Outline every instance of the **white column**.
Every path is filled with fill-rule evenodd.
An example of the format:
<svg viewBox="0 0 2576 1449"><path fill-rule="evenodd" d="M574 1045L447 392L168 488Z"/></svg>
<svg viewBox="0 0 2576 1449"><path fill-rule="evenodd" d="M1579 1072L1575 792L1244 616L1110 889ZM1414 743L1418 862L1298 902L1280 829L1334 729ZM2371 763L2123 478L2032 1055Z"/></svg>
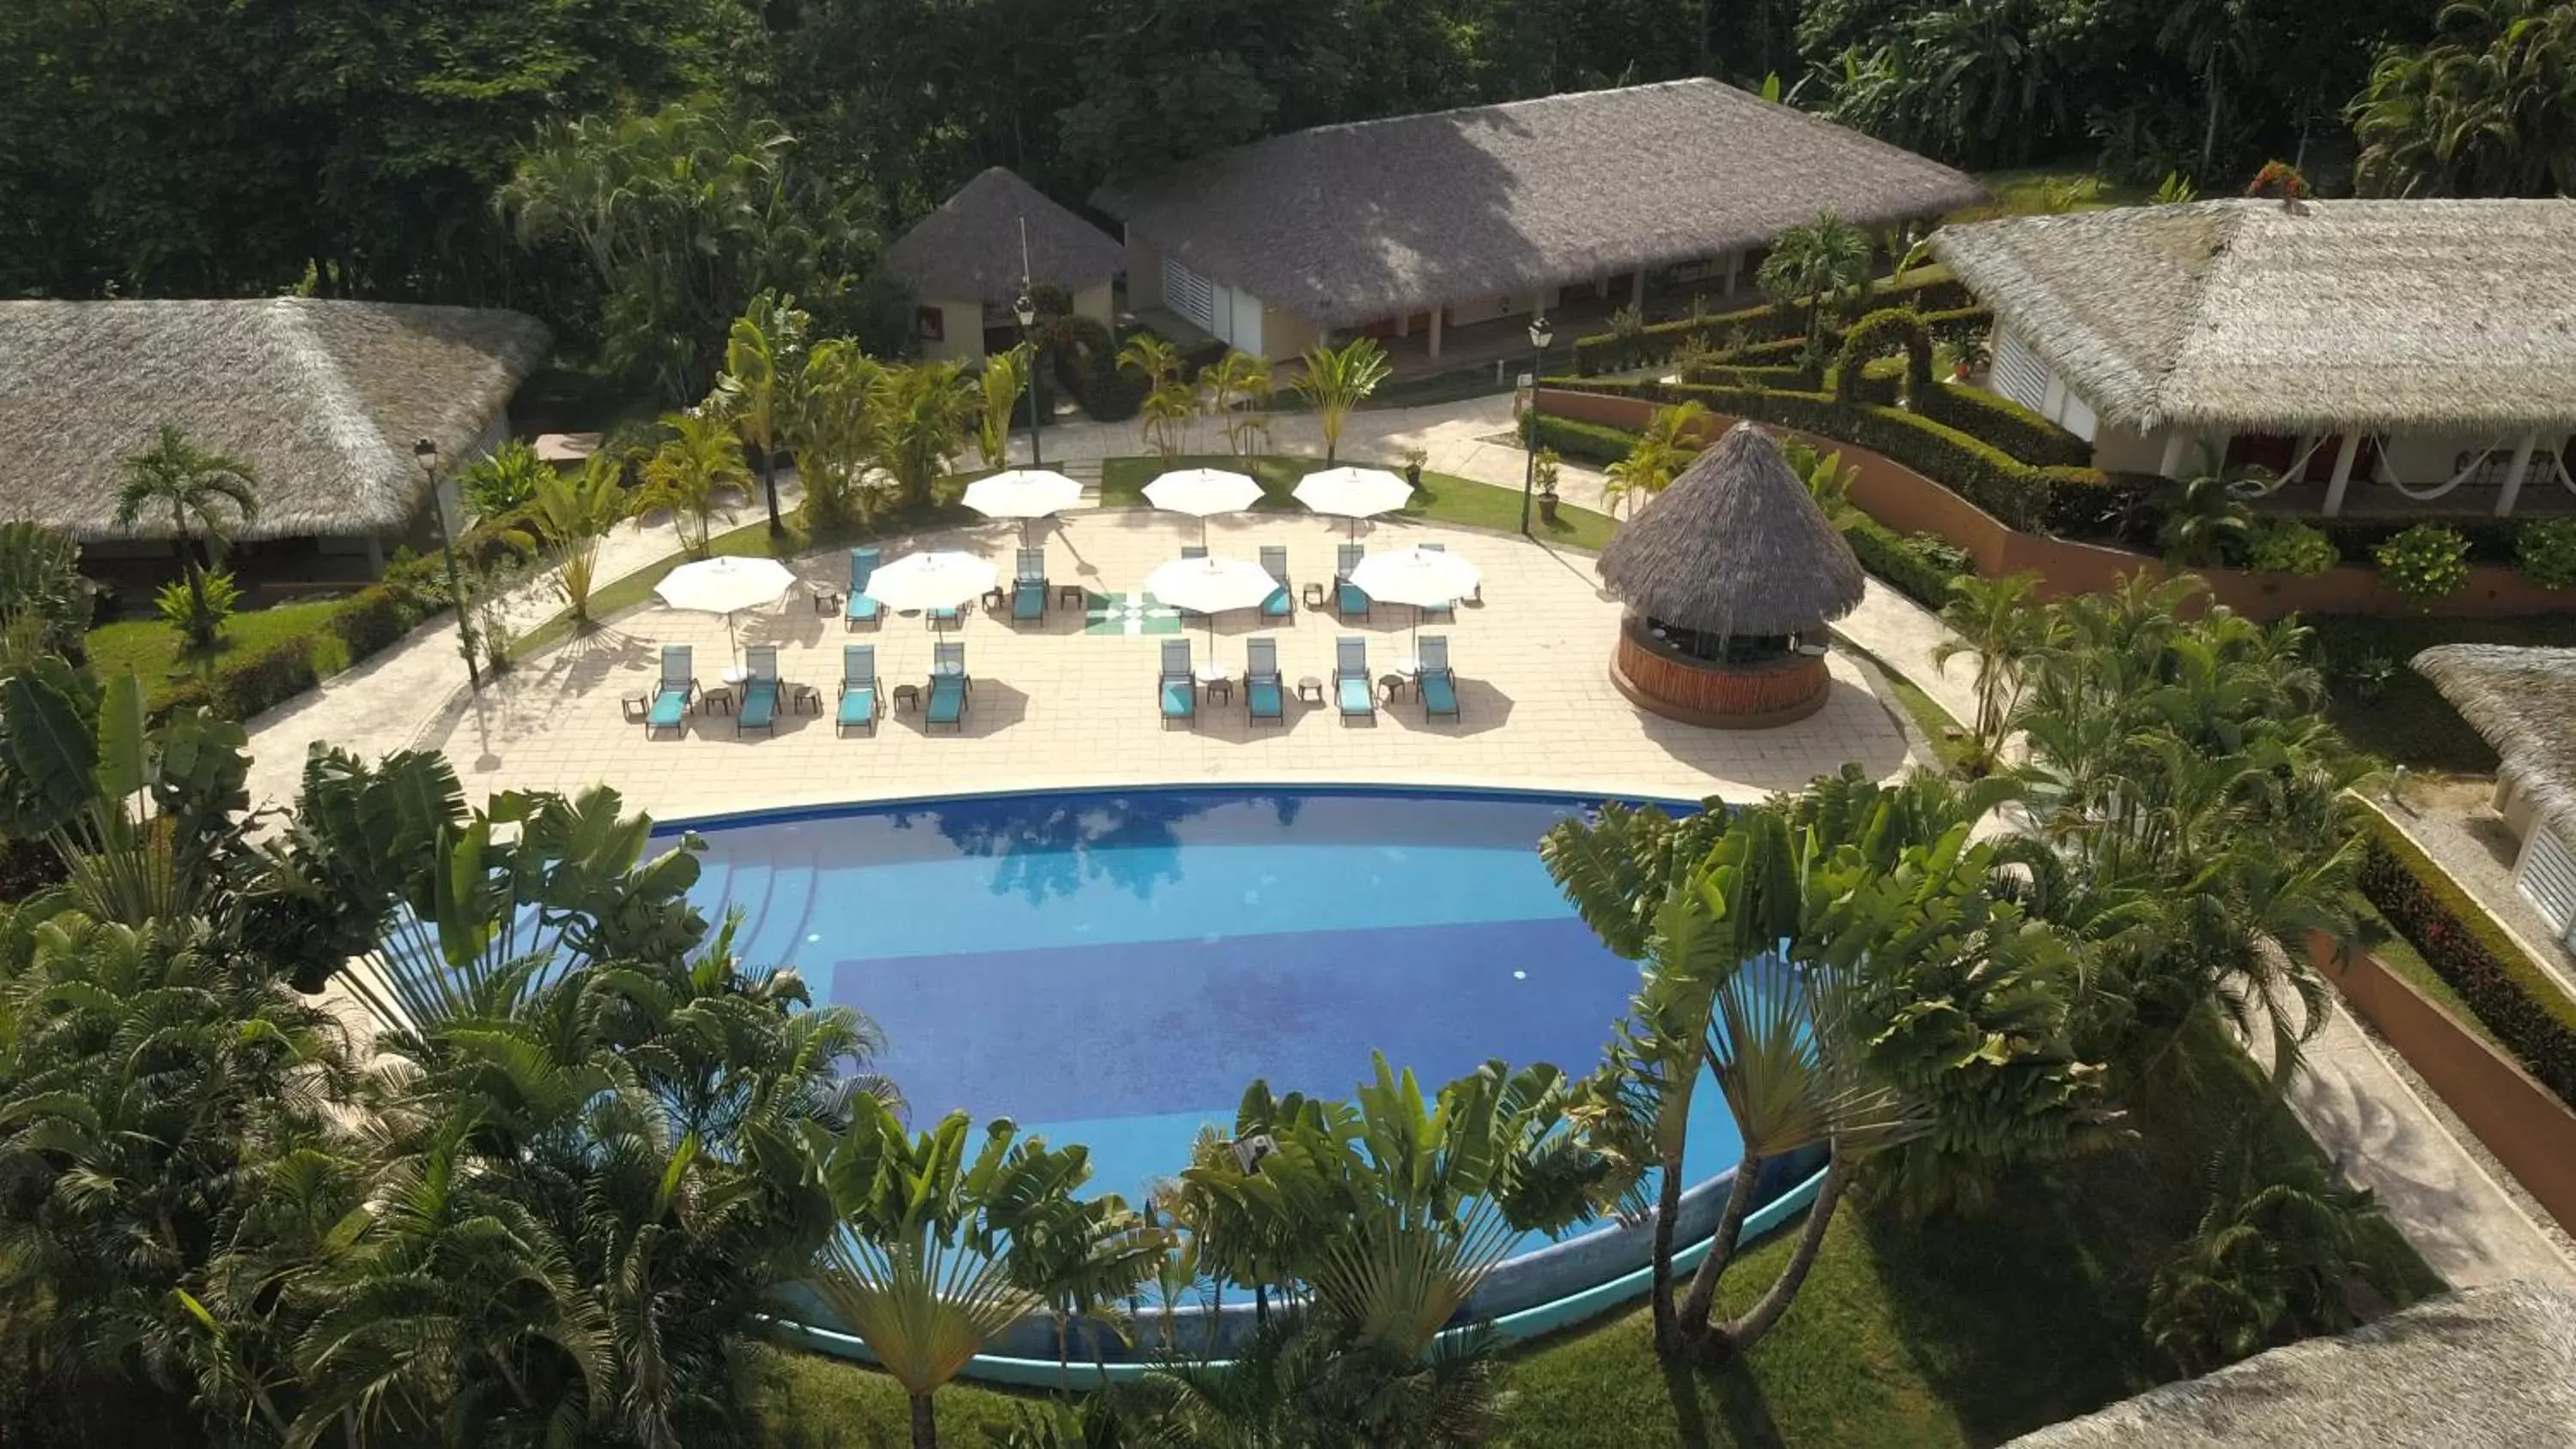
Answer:
<svg viewBox="0 0 2576 1449"><path fill-rule="evenodd" d="M2355 465L2363 435L2359 429L2347 429L2342 435L2323 506L2323 515L2330 517L2339 515Z"/></svg>
<svg viewBox="0 0 2576 1449"><path fill-rule="evenodd" d="M2169 431L2158 465L2158 473L2165 478L2179 480L2187 460L2185 456L2193 441L2190 435L2183 431L2177 429Z"/></svg>
<svg viewBox="0 0 2576 1449"><path fill-rule="evenodd" d="M1439 358L1442 353L1442 340L1444 325L1445 304L1437 304L1431 310L1428 338L1428 355L1432 358Z"/></svg>
<svg viewBox="0 0 2576 1449"><path fill-rule="evenodd" d="M1641 309L1645 293L1646 269L1642 264L1631 271L1630 304Z"/></svg>
<svg viewBox="0 0 2576 1449"><path fill-rule="evenodd" d="M1726 257L1726 277L1725 288L1727 296L1733 296L1738 289L1743 253L1739 250L1730 250Z"/></svg>
<svg viewBox="0 0 2576 1449"><path fill-rule="evenodd" d="M2494 511L2497 516L2507 516L2513 513L2534 452L2538 441L2538 435L2535 431L2525 433L2519 440L2505 479L2502 485Z"/></svg>

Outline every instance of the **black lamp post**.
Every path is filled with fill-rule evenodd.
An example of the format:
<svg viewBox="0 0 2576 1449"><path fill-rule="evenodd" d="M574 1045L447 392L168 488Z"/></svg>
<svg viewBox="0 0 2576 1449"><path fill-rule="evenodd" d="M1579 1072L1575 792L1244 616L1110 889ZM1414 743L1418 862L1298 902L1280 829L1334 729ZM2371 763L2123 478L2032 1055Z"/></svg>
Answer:
<svg viewBox="0 0 2576 1449"><path fill-rule="evenodd" d="M1531 511L1535 480L1535 468L1539 447L1538 431L1540 384L1543 368L1544 351L1552 340L1552 327L1542 312L1534 316L1528 330L1534 351L1530 397L1524 421L1524 439L1526 458L1523 505L1521 512L1520 531L1527 537L1531 532Z"/></svg>
<svg viewBox="0 0 2576 1449"><path fill-rule="evenodd" d="M1038 405L1035 389L1037 355L1030 343L1030 333L1036 319L1036 308L1034 300L1025 286L1013 303L1013 310L1019 324L1023 357L1024 383L1027 390L1033 467L1042 467Z"/></svg>
<svg viewBox="0 0 2576 1449"><path fill-rule="evenodd" d="M440 537L450 593L458 614L460 635L471 687L479 694L479 668L469 620L468 603L459 573L453 540L437 485L437 447L430 439L422 438L415 443L413 451L429 482L429 499Z"/></svg>

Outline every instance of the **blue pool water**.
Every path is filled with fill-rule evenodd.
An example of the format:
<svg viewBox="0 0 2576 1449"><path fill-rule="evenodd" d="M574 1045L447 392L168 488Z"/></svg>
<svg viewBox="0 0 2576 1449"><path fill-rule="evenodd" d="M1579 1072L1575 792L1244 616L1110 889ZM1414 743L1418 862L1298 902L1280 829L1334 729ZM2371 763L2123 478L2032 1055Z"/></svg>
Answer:
<svg viewBox="0 0 2576 1449"><path fill-rule="evenodd" d="M713 917L739 907L745 960L802 970L818 1000L859 1008L880 1026L887 1045L875 1064L902 1089L917 1124L957 1107L1092 1149L1096 1186L1135 1197L1182 1166L1201 1123L1228 1127L1244 1085L1259 1076L1278 1090L1345 1096L1369 1073L1372 1048L1434 1087L1492 1057L1588 1072L1636 985L1636 968L1605 950L1563 901L1533 849L1545 829L1592 802L1561 796L1370 791L1137 790L957 799L698 825L708 847L694 900ZM1738 1140L1713 1090L1697 1096L1688 1175L1697 1182L1735 1163Z"/></svg>

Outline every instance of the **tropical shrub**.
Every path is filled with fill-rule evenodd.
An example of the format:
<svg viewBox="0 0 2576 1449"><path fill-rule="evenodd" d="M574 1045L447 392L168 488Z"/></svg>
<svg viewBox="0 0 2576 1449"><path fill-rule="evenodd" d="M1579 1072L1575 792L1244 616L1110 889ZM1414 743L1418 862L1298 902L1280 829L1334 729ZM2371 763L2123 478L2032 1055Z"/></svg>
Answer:
<svg viewBox="0 0 2576 1449"><path fill-rule="evenodd" d="M191 649L207 648L220 638L222 627L236 612L242 594L228 571L211 571L163 585L156 595L157 612Z"/></svg>
<svg viewBox="0 0 2576 1449"><path fill-rule="evenodd" d="M1123 421L1135 416L1150 385L1144 378L1119 366L1119 345L1107 327L1092 318L1068 313L1049 323L1047 351L1052 354L1058 379L1092 419L1105 422Z"/></svg>
<svg viewBox="0 0 2576 1449"><path fill-rule="evenodd" d="M2252 508L2238 492L2236 477L2214 466L2167 489L2160 501L2164 514L2157 538L2169 561L2189 568L2239 563L2247 551L2253 528Z"/></svg>
<svg viewBox="0 0 2576 1449"><path fill-rule="evenodd" d="M2364 847L2355 881L2359 890L2418 951L2432 971L2451 986L2493 1035L2528 1071L2560 1098L2576 1106L2576 1003L2452 878L2400 832L2373 813L2363 813Z"/></svg>
<svg viewBox="0 0 2576 1449"><path fill-rule="evenodd" d="M1350 412L1367 400L1392 374L1392 366L1381 347L1372 339L1360 335L1337 349L1318 343L1303 355L1303 371L1291 386L1318 412L1328 462L1334 460L1340 435Z"/></svg>
<svg viewBox="0 0 2576 1449"><path fill-rule="evenodd" d="M2255 526L2247 542L2246 567L2259 572L2283 573L2310 578L2329 572L2340 563L2340 556L2332 539L2321 530L2295 519L2268 519Z"/></svg>
<svg viewBox="0 0 2576 1449"><path fill-rule="evenodd" d="M313 638L301 635L278 641L250 654L226 658L216 666L209 684L209 701L217 713L232 720L247 720L316 686L319 678L313 655Z"/></svg>
<svg viewBox="0 0 2576 1449"><path fill-rule="evenodd" d="M2560 517L2533 521L2523 525L2516 546L2516 567L2523 577L2542 588L2561 589L2576 586L2576 517Z"/></svg>
<svg viewBox="0 0 2576 1449"><path fill-rule="evenodd" d="M630 514L630 502L624 490L622 464L614 459L595 455L576 474L551 474L540 485L531 511L547 545L554 551L558 566L553 588L567 604L577 628L590 626L589 598L596 579L600 541ZM774 503L774 483L769 490Z"/></svg>
<svg viewBox="0 0 2576 1449"><path fill-rule="evenodd" d="M0 525L0 619L26 618L36 621L40 647L77 663L84 658L83 640L93 612L92 586L79 572L81 549L73 538L34 522L21 520Z"/></svg>
<svg viewBox="0 0 2576 1449"><path fill-rule="evenodd" d="M977 381L980 403L975 428L975 443L984 468L997 471L1006 465L1008 440L1020 416L1025 377L1032 369L1025 364L1029 353L1023 345L1005 351L986 355Z"/></svg>
<svg viewBox="0 0 2576 1449"><path fill-rule="evenodd" d="M496 521L508 518L532 502L542 481L554 472L553 466L541 459L532 445L522 439L510 438L493 451L461 469L455 483L466 512L475 519Z"/></svg>
<svg viewBox="0 0 2576 1449"><path fill-rule="evenodd" d="M403 592L383 584L369 586L341 603L331 616L329 627L342 644L349 663L354 665L400 641L425 616Z"/></svg>
<svg viewBox="0 0 2576 1449"><path fill-rule="evenodd" d="M725 495L748 486L750 477L743 460L741 441L729 419L700 408L666 415L661 422L668 435L643 466L644 487L634 502L637 512L668 510L685 551L695 559L710 554L713 516L725 508Z"/></svg>
<svg viewBox="0 0 2576 1449"><path fill-rule="evenodd" d="M2373 551L2384 579L2390 587L2420 608L2427 608L2467 587L2471 572L2467 557L2470 542L2456 530L2432 524L2416 524L2388 540Z"/></svg>

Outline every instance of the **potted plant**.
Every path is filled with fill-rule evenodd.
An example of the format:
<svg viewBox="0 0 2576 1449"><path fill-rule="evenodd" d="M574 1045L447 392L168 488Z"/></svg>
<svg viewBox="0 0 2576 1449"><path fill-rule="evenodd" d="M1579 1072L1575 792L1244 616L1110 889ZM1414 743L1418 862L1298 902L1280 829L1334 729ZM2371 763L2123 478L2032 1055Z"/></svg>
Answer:
<svg viewBox="0 0 2576 1449"><path fill-rule="evenodd" d="M1560 472L1560 456L1555 449L1542 447L1535 457L1534 472L1538 506L1541 519L1548 524L1558 523L1558 487Z"/></svg>
<svg viewBox="0 0 2576 1449"><path fill-rule="evenodd" d="M1405 477L1410 485L1419 488L1421 481L1421 475L1428 458L1427 451L1419 447L1408 447L1403 452Z"/></svg>

